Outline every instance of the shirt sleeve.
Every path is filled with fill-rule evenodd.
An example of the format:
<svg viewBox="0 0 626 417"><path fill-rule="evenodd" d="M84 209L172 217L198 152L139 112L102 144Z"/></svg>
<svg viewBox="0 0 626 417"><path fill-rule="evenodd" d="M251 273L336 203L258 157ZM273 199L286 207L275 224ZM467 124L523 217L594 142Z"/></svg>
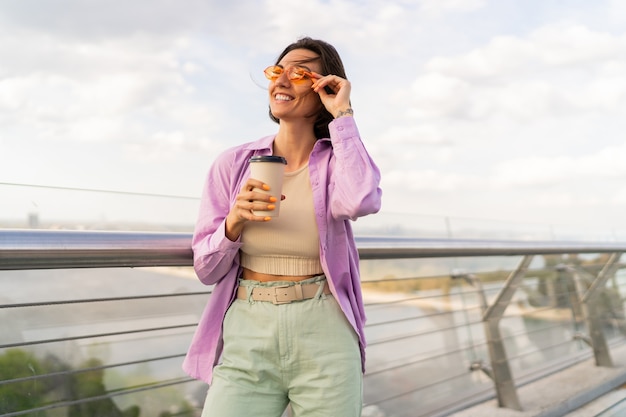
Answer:
<svg viewBox="0 0 626 417"><path fill-rule="evenodd" d="M329 125L333 153L329 195L331 213L334 218L341 219L348 218L354 221L359 217L378 212L381 206L382 191L379 186L381 177L379 169L371 158L362 142L355 122L353 117L341 117L332 121Z"/></svg>
<svg viewBox="0 0 626 417"><path fill-rule="evenodd" d="M194 269L201 282L208 285L217 283L230 271L234 263L238 263L238 255L241 244L240 240L232 241L226 237L225 228L225 220L231 208L232 187L237 187L236 181L231 176L233 155L228 153L220 156L215 162L209 171L203 189L198 217L192 241L192 248L194 256Z"/></svg>

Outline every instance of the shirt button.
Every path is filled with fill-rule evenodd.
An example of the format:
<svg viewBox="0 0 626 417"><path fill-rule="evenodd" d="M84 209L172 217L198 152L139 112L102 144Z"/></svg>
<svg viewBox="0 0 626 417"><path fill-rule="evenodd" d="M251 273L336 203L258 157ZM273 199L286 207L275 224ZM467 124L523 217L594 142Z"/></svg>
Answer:
<svg viewBox="0 0 626 417"><path fill-rule="evenodd" d="M336 129L339 131L343 131L345 129L341 126L340 126Z"/></svg>

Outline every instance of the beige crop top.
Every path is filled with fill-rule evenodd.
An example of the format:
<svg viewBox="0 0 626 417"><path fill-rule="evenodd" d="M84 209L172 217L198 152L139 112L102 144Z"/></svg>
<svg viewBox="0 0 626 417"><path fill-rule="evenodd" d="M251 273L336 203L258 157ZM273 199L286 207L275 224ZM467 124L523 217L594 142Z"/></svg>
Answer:
<svg viewBox="0 0 626 417"><path fill-rule="evenodd" d="M247 222L243 230L241 238L242 245L240 253L240 263L244 267L257 272L274 275L298 276L319 274L323 272L320 261L319 244L319 235L314 211L312 189L310 184L308 164L297 171L285 173L282 193L287 197L281 202L279 216L273 218L267 222Z"/></svg>

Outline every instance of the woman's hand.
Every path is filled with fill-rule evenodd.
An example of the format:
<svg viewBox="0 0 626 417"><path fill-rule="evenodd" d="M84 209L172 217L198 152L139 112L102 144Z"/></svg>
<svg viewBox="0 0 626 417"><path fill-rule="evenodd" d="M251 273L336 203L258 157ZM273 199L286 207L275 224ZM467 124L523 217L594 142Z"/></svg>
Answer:
<svg viewBox="0 0 626 417"><path fill-rule="evenodd" d="M226 218L226 237L232 241L236 241L240 236L246 222L250 221L263 222L271 221L271 217L254 215L253 210L275 210L276 197L254 190L259 189L269 191L269 186L260 181L253 179L248 179L241 189L236 198L235 204L231 209Z"/></svg>
<svg viewBox="0 0 626 417"><path fill-rule="evenodd" d="M340 113L350 109L350 99L351 85L349 81L336 75L329 75L323 76L316 73L312 73L317 78L312 85L312 89L317 93L318 93L324 106L334 117L339 117ZM329 93L324 87L328 87L333 93Z"/></svg>

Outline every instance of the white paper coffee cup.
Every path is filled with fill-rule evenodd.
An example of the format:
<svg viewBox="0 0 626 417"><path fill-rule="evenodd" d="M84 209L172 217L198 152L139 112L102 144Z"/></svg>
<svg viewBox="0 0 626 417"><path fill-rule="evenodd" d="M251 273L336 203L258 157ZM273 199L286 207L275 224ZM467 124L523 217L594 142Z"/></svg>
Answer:
<svg viewBox="0 0 626 417"><path fill-rule="evenodd" d="M256 191L271 195L276 198L275 206L275 210L253 210L254 215L270 217L277 217L279 213L284 175L285 167L287 163L284 157L276 156L254 156L249 159L250 167L250 177L260 181L270 186L270 190L266 191L262 189L255 188Z"/></svg>

